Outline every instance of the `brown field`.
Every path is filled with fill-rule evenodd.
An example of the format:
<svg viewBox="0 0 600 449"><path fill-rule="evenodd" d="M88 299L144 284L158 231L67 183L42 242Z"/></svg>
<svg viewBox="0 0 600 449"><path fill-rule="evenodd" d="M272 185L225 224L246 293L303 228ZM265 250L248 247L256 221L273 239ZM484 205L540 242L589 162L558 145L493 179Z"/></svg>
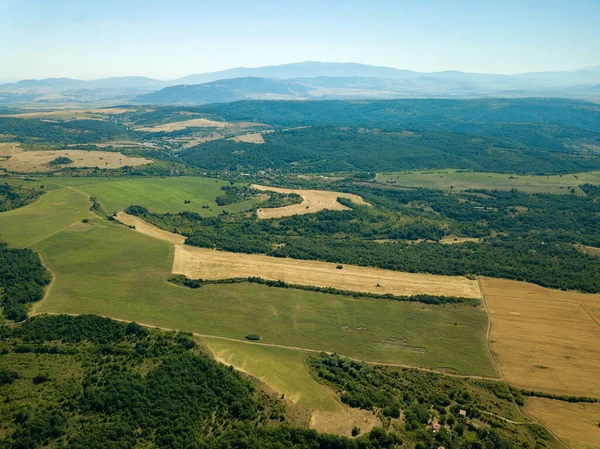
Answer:
<svg viewBox="0 0 600 449"><path fill-rule="evenodd" d="M591 404L579 403L571 403L540 398L529 398L524 409L527 414L548 428L572 449L598 449L600 445L600 403Z"/></svg>
<svg viewBox="0 0 600 449"><path fill-rule="evenodd" d="M244 134L235 137L231 139L238 142L252 143L257 144L264 144L265 142L262 133L253 133L249 134Z"/></svg>
<svg viewBox="0 0 600 449"><path fill-rule="evenodd" d="M303 214L315 213L325 209L332 210L346 210L349 208L344 206L337 201L338 196L352 200L354 203L362 205L369 205L358 195L339 192L312 190L289 189L257 185L252 185L252 188L263 191L272 191L280 193L294 193L303 197L303 203L277 208L265 208L257 210L257 217L264 219L277 218L294 215Z"/></svg>
<svg viewBox="0 0 600 449"><path fill-rule="evenodd" d="M233 127L242 129L255 127L268 126L263 124L248 122L224 122L201 118L163 124L150 127L145 127L135 128L139 131L152 132L168 132L180 130L190 127L215 128L231 128Z"/></svg>
<svg viewBox="0 0 600 449"><path fill-rule="evenodd" d="M12 143L0 143L0 167L10 171L19 172L38 172L53 171L65 167L72 167L76 168L91 167L105 168L109 169L122 167L127 165L132 166L137 166L151 163L152 161L144 158L136 157L129 157L117 152L93 151L71 150L41 151L23 151L18 144ZM48 163L60 156L67 156L75 162L64 166L49 166Z"/></svg>
<svg viewBox="0 0 600 449"><path fill-rule="evenodd" d="M480 291L477 281L468 280L464 277L408 273L365 267L346 265L341 269L336 269L336 264L324 262L278 258L261 255L234 253L184 245L184 237L161 230L145 222L141 219L121 212L118 217L121 222L135 227L137 231L175 244L175 250L172 270L173 274L183 274L190 278L217 279L236 277L260 277L270 280L281 280L287 283L325 287L331 287L343 290L381 294L408 295L425 294L480 298Z"/></svg>
<svg viewBox="0 0 600 449"><path fill-rule="evenodd" d="M490 349L506 380L517 387L565 395L600 397L600 295L595 295L553 290L522 282L494 279L483 279L482 283L491 323Z"/></svg>
<svg viewBox="0 0 600 449"><path fill-rule="evenodd" d="M27 118L46 118L69 119L88 119L95 114L118 115L131 111L131 109L119 108L101 108L99 109L77 110L66 109L47 111L27 112L9 115L0 115L4 117Z"/></svg>
<svg viewBox="0 0 600 449"><path fill-rule="evenodd" d="M598 248L590 246L580 245L576 245L577 248L583 252L594 256L600 256L600 248Z"/></svg>
<svg viewBox="0 0 600 449"><path fill-rule="evenodd" d="M482 240L478 238L463 237L459 237L453 234L449 234L451 235L444 236L440 241L440 243L445 244L452 244L468 242L479 242Z"/></svg>

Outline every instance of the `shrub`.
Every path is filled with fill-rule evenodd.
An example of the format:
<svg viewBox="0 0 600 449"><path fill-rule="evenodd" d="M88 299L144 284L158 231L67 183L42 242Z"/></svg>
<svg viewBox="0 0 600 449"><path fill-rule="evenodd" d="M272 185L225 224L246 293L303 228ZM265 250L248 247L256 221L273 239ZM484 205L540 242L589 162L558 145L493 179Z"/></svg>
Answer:
<svg viewBox="0 0 600 449"><path fill-rule="evenodd" d="M257 341L261 339L261 337L259 335L255 334L249 334L245 336L246 339L252 341Z"/></svg>

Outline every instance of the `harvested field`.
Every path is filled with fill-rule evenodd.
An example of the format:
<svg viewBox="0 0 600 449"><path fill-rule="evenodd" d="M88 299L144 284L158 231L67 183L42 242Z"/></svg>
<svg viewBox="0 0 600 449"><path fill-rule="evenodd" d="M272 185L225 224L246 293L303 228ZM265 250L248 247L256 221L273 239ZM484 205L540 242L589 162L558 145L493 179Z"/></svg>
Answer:
<svg viewBox="0 0 600 449"><path fill-rule="evenodd" d="M258 144L264 144L265 142L263 135L267 133L273 132L273 130L269 130L257 133L243 134L232 138L232 140L239 142L251 143Z"/></svg>
<svg viewBox="0 0 600 449"><path fill-rule="evenodd" d="M337 198L341 197L349 199L355 203L361 205L369 205L359 195L338 192L314 190L287 189L268 186L252 185L252 188L263 191L270 191L289 194L294 193L303 197L303 203L277 208L265 208L257 210L257 216L262 219L277 218L295 215L304 214L315 213L325 209L332 210L346 210L349 208L337 202Z"/></svg>
<svg viewBox="0 0 600 449"><path fill-rule="evenodd" d="M5 115L1 115L2 117L25 118L50 118L66 120L77 119L87 119L94 118L94 116L99 114L106 115L120 115L130 111L133 109L117 108L98 108L100 109L78 110L64 109L58 110L46 111L26 112L17 114Z"/></svg>
<svg viewBox="0 0 600 449"><path fill-rule="evenodd" d="M124 223L134 227L137 231L175 244L175 252L172 270L173 274L182 274L194 279L221 279L234 277L260 277L271 280L281 280L287 283L325 287L331 287L344 290L382 294L407 295L426 294L456 296L472 298L481 298L477 281L468 280L464 277L441 276L400 272L373 268L345 265L342 270L336 268L337 264L324 262L291 259L287 258L283 259L261 255L235 253L183 245L184 237L161 230L137 217L122 213L117 216Z"/></svg>
<svg viewBox="0 0 600 449"><path fill-rule="evenodd" d="M440 243L445 244L454 244L468 242L474 242L478 243L482 240L478 238L464 237L459 237L454 234L449 234L451 235L444 236L440 241Z"/></svg>
<svg viewBox="0 0 600 449"><path fill-rule="evenodd" d="M553 290L522 282L494 279L483 279L482 283L491 322L490 349L507 381L516 387L566 395L600 397L600 378L598 371L600 364L600 295L595 295Z"/></svg>
<svg viewBox="0 0 600 449"><path fill-rule="evenodd" d="M600 445L600 404L571 403L540 398L528 398L525 408L525 412L548 428L573 449L598 449Z"/></svg>
<svg viewBox="0 0 600 449"><path fill-rule="evenodd" d="M15 172L37 172L54 171L63 167L83 168L84 167L97 167L103 169L110 169L119 168L125 166L138 166L153 162L148 159L137 157L129 157L117 152L73 150L39 151L23 151L18 144L12 143L0 143L0 168ZM73 160L74 162L64 166L52 166L48 165L49 162L61 156L67 157Z"/></svg>
<svg viewBox="0 0 600 449"><path fill-rule="evenodd" d="M201 118L194 119L157 125L149 127L145 127L135 128L139 131L152 132L168 132L180 130L190 127L213 128L238 128L242 129L255 127L268 126L263 124L248 122L224 122Z"/></svg>

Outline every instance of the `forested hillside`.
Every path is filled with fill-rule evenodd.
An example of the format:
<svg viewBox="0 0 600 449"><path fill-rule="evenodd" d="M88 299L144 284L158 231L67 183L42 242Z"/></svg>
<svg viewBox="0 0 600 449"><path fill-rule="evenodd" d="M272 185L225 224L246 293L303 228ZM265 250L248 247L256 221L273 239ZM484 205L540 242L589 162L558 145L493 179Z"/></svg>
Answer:
<svg viewBox="0 0 600 449"><path fill-rule="evenodd" d="M212 448L341 448L399 448L400 438L380 428L357 439L326 435L287 424L285 404L263 393L236 371L212 360L199 348L188 333L149 331L134 323L125 324L94 316L63 316L35 317L17 328L0 327L0 421L3 431L0 435L0 449L63 447L75 449L128 449L139 447L207 449Z"/></svg>
<svg viewBox="0 0 600 449"><path fill-rule="evenodd" d="M600 155L585 149L582 139L588 139L590 143L600 143L600 133L582 130L574 131L556 130L555 135L544 133L542 126L524 125L519 127L506 125L505 130L497 129L492 137L483 136L479 131L468 134L443 130L412 130L407 126L394 131L384 131L377 129L314 126L264 135L265 143L260 145L229 140L219 140L202 144L181 153L182 159L189 164L215 171L231 170L252 171L268 169L289 172L328 172L393 171L448 168L517 173L559 173L584 171L600 169Z"/></svg>

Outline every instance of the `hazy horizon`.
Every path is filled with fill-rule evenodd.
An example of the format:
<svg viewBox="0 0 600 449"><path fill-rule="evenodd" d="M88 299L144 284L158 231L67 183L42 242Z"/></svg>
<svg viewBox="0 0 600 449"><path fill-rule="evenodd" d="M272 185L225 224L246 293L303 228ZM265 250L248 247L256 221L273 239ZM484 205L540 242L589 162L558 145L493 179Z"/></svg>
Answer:
<svg viewBox="0 0 600 449"><path fill-rule="evenodd" d="M353 0L275 2L266 0L245 3L240 0L208 1L174 0L168 4L155 0L115 0L78 2L72 0L42 1L0 0L0 39L11 44L0 47L0 80L37 79L55 77L90 79L120 76L144 76L164 80L239 67L256 67L307 61L352 62L424 72L455 71L502 74L572 70L600 65L600 28L596 25L600 12L600 2L587 0L561 1L492 1L483 3L471 0L448 3L441 0L395 2L375 0L367 4Z"/></svg>

